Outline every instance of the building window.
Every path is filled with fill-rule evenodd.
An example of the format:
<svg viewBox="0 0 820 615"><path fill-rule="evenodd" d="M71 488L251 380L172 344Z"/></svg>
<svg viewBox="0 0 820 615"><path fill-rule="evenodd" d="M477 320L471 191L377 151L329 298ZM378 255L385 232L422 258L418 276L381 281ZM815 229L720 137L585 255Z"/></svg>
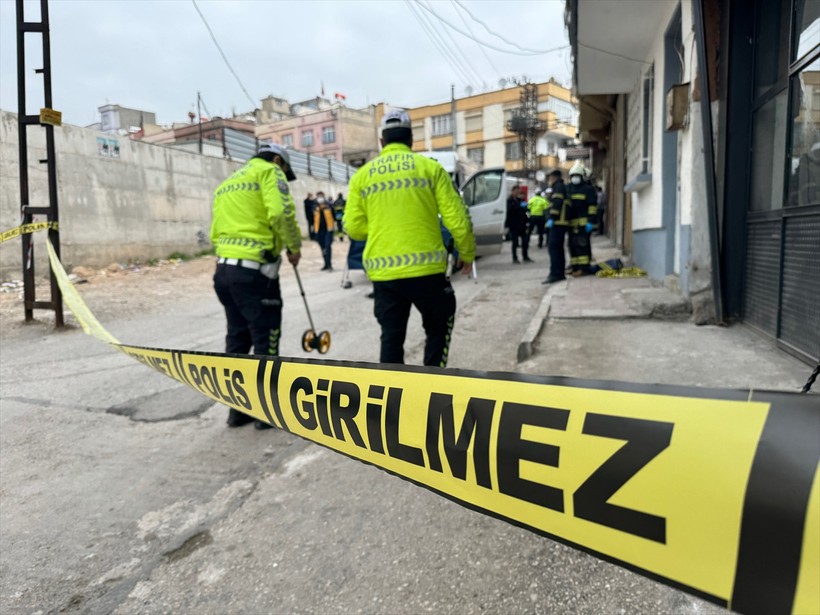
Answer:
<svg viewBox="0 0 820 615"><path fill-rule="evenodd" d="M537 106L538 112L550 111L554 113L558 122L564 124L577 125L577 110L572 103L551 96L547 101L539 102Z"/></svg>
<svg viewBox="0 0 820 615"><path fill-rule="evenodd" d="M483 127L483 117L482 113L472 115L465 117L465 128L466 132L482 131Z"/></svg>
<svg viewBox="0 0 820 615"><path fill-rule="evenodd" d="M652 142L654 98L654 65L650 66L636 82L627 99L627 119L626 148L628 191L637 186L642 187L651 182L652 164Z"/></svg>
<svg viewBox="0 0 820 615"><path fill-rule="evenodd" d="M335 143L335 126L327 126L322 128L322 143L325 144Z"/></svg>
<svg viewBox="0 0 820 615"><path fill-rule="evenodd" d="M654 91L654 64L652 64L643 76L643 102L642 109L643 113L642 130L642 174L651 174L652 135L653 127Z"/></svg>
<svg viewBox="0 0 820 615"><path fill-rule="evenodd" d="M291 134L284 134L282 137L282 145L285 147L292 147L293 145L293 135Z"/></svg>
<svg viewBox="0 0 820 615"><path fill-rule="evenodd" d="M519 140L514 142L508 143L505 144L505 159L509 161L514 161L522 159L522 155L521 144Z"/></svg>
<svg viewBox="0 0 820 615"><path fill-rule="evenodd" d="M790 121L791 127L791 135L788 157L789 164L787 181L788 189L788 206L820 205L820 53L817 58L802 70L794 75L791 80L792 100Z"/></svg>
<svg viewBox="0 0 820 615"><path fill-rule="evenodd" d="M484 165L484 147L480 148L471 148L467 150L467 155L468 159L480 165Z"/></svg>
<svg viewBox="0 0 820 615"><path fill-rule="evenodd" d="M301 145L304 147L309 147L313 146L314 142L313 130L308 130L301 133Z"/></svg>
<svg viewBox="0 0 820 615"><path fill-rule="evenodd" d="M432 135L433 137L452 134L452 116L448 113L443 115L435 116L431 118L432 122Z"/></svg>

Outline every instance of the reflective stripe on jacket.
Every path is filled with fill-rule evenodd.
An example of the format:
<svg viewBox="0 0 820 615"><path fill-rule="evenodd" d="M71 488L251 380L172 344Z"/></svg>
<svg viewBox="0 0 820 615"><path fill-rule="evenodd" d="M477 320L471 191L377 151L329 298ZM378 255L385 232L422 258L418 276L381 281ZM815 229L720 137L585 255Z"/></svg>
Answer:
<svg viewBox="0 0 820 615"><path fill-rule="evenodd" d="M447 255L443 242L439 218L452 235L459 255L466 262L473 262L475 255L475 241L467 208L453 186L451 178L437 161L413 152L405 144L393 143L385 146L380 155L359 169L350 181L350 189L343 219L344 228L352 240L366 240L362 263L371 281L386 281L443 273L446 269Z"/></svg>
<svg viewBox="0 0 820 615"><path fill-rule="evenodd" d="M571 203L571 226L585 226L588 222L595 225L597 217L597 194L592 186L588 183L583 183L579 185L570 184L566 188L567 192L567 196Z"/></svg>
<svg viewBox="0 0 820 615"><path fill-rule="evenodd" d="M301 244L300 232L296 222L294 204L285 175L279 166L259 158L253 158L218 186L214 194L213 211L210 238L218 257L245 259L263 262L279 255L284 247L291 252L299 252ZM267 259L264 252L271 252Z"/></svg>
<svg viewBox="0 0 820 615"><path fill-rule="evenodd" d="M570 222L570 202L566 193L566 186L562 180L557 180L552 186L552 191L549 201L550 206L549 213L549 219L552 219L556 225L565 226L569 226Z"/></svg>
<svg viewBox="0 0 820 615"><path fill-rule="evenodd" d="M333 211L327 203L323 203L314 208L313 223L313 229L315 233L319 233L321 231L334 231L334 216ZM322 229L322 216L324 219L324 229Z"/></svg>

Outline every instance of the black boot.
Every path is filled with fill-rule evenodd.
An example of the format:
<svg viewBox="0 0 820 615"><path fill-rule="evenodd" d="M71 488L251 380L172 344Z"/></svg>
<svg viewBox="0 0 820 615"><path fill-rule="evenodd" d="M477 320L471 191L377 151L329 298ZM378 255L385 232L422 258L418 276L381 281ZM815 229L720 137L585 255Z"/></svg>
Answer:
<svg viewBox="0 0 820 615"><path fill-rule="evenodd" d="M254 418L248 415L238 411L231 408L229 411L229 415L227 421L228 427L233 428L242 426L247 424L255 420Z"/></svg>

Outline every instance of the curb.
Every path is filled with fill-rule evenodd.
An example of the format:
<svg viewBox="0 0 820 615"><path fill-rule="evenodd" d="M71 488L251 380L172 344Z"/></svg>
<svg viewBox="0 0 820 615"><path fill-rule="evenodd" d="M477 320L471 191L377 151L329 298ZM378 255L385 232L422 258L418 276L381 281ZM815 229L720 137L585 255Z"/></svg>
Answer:
<svg viewBox="0 0 820 615"><path fill-rule="evenodd" d="M536 341L542 330L548 317L551 305L552 298L555 296L562 296L567 287L567 281L563 281L549 286L539 306L518 345L517 354L517 362L521 362L531 357L534 353Z"/></svg>

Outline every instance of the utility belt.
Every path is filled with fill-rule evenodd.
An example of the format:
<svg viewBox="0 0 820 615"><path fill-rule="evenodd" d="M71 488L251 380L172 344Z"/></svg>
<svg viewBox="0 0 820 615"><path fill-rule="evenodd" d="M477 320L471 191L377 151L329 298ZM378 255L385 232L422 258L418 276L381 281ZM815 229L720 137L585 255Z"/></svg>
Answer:
<svg viewBox="0 0 820 615"><path fill-rule="evenodd" d="M281 262L281 258L277 256L273 262L262 263L252 260L221 257L217 259L217 263L232 266L255 270L259 271L262 275L270 279L277 279Z"/></svg>

